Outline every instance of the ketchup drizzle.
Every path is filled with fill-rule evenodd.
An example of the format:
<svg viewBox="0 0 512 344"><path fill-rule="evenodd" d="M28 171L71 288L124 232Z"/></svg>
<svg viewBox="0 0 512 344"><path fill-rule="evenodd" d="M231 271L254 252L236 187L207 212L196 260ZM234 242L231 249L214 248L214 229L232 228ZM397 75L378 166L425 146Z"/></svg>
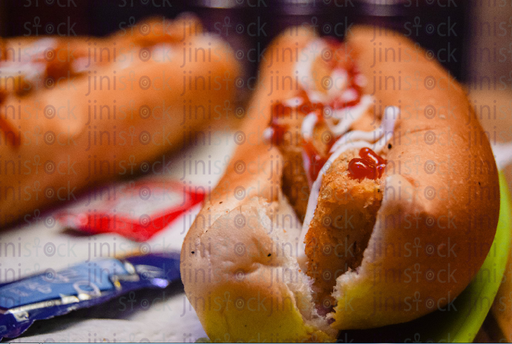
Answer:
<svg viewBox="0 0 512 344"><path fill-rule="evenodd" d="M323 60L328 63L329 67L333 70L337 68L347 71L348 84L346 90L342 92L328 104L334 110L355 106L360 102L363 90L361 86L354 80L360 73L357 67L347 52L347 45L334 39L324 38L330 52L322 55ZM324 103L311 102L305 90L301 88L297 96L303 100L300 104L289 106L279 102L273 105L272 112L272 119L270 125L272 129L272 134L271 139L272 143L278 145L283 142L284 136L288 129L288 125L278 123L278 119L293 116L295 110L295 114L307 115L314 111L318 117L317 124L325 121L323 113L324 107ZM381 176L385 167L385 160L380 157L374 152L370 150L370 152L364 152L362 158L353 159L352 167L354 171L354 176L358 176L374 179ZM316 180L321 169L328 160L329 157L319 151L312 142L312 138L305 138L303 141L303 148L305 156L309 163L308 177L312 181ZM343 99L343 93L348 91L356 95L348 99ZM327 145L327 152L339 137L333 137Z"/></svg>
<svg viewBox="0 0 512 344"><path fill-rule="evenodd" d="M349 163L348 168L349 172L349 176L353 179L357 179L360 181L365 178L374 180L380 178L383 174L387 161L372 150L367 147L363 147L359 152L360 158L353 158Z"/></svg>
<svg viewBox="0 0 512 344"><path fill-rule="evenodd" d="M284 140L284 136L289 129L288 125L279 123L279 119L286 118L292 119L294 115L297 116L302 115L302 116L314 111L317 112L317 116L321 116L323 109L323 104L319 103L312 103L304 90L301 89L297 97L303 101L296 105L286 105L281 102L275 103L272 107L272 119L270 125L272 131L271 142L275 145L281 144Z"/></svg>
<svg viewBox="0 0 512 344"><path fill-rule="evenodd" d="M280 145L284 140L284 136L285 134L288 130L289 129L287 125L283 125L276 123L273 122L271 126L272 126L272 130L271 141L273 145Z"/></svg>
<svg viewBox="0 0 512 344"><path fill-rule="evenodd" d="M303 148L307 158L309 161L309 169L308 173L311 181L315 181L321 169L327 161L329 159L326 157L321 155L318 151L314 146L311 140L303 140Z"/></svg>

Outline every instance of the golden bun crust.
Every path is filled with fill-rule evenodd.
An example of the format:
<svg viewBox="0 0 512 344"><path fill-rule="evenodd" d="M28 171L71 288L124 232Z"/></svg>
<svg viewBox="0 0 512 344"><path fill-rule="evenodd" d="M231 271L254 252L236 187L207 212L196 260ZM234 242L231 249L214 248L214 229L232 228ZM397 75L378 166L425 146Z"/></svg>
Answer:
<svg viewBox="0 0 512 344"><path fill-rule="evenodd" d="M22 96L10 95L5 99L2 109L12 107L22 109L19 115L2 114L3 123L15 132L17 144L11 144L12 139L0 146L1 161L20 161L30 167L3 175L2 191L6 185L14 187L15 193L9 192L0 199L0 226L32 214L33 210L71 201L85 188L92 188L107 180L137 174L141 163L153 160L168 151L175 150L186 142L190 135L206 127L214 121L213 108L223 106L225 101L234 101L236 88L233 81L239 72L239 66L230 49L219 39L196 31L182 35L187 22L195 23L193 27L201 27L197 19L187 17L173 23L180 28L174 43L161 35L153 38L150 33L143 38L155 40L148 46L154 46L153 56L147 60L141 52L141 46L134 43L126 43L132 52L118 50L117 60L90 66L82 75L64 80L52 89L39 89ZM185 62L184 41L192 51L200 49L199 57ZM101 41L103 46L112 47L117 41L121 47L123 42L115 39ZM86 50L88 44L80 38L78 42L69 40ZM157 50L164 45L168 58ZM10 138L3 127L2 138ZM231 77L231 83L222 81L227 76ZM188 84L198 78L195 84ZM203 62L202 51L206 55Z"/></svg>
<svg viewBox="0 0 512 344"><path fill-rule="evenodd" d="M375 327L412 320L437 308L442 308L463 290L480 267L491 245L497 223L499 207L498 175L490 147L485 139L479 140L482 130L468 105L465 93L437 63L428 60L409 40L393 35L373 37L373 29L358 26L348 38L351 54L368 81L366 93L374 94L377 114L382 114L385 106L398 106L401 110L386 158L388 162L382 184L384 195L361 265L339 277L332 294L337 301L334 312L325 317L319 316L313 300L312 280L305 275L306 264L301 260L298 239L302 225L283 221L286 215L293 219L293 211L282 191L283 157L279 149L263 139L263 131L270 123L272 104L296 96L296 84L271 90L270 85L277 70L282 77L296 75L297 63L276 60L276 53L289 48L291 61L300 58L303 49L317 38L313 33L303 28L290 28L273 41L262 64L258 91L253 98L243 132L247 140L236 149L225 174L209 198L186 236L181 255L181 271L186 293L211 341L278 341L335 340L336 330ZM373 61L374 48L395 49L395 61ZM380 75L396 78L401 77L401 87L379 87ZM276 249L287 243L296 244L298 249L276 255ZM353 126L368 129L370 117L363 118ZM402 59L398 61L398 49L402 49ZM257 300L261 308L255 308Z"/></svg>
<svg viewBox="0 0 512 344"><path fill-rule="evenodd" d="M435 62L428 60L424 51L416 48L410 41L391 32L379 32L369 28L357 28L348 39L364 75L370 76L367 88L384 106L401 106L401 116L395 124L395 135L390 142L393 146L388 155L383 203L377 217L377 221L362 264L357 274L350 274L337 283L338 305L336 309L334 326L339 329L367 328L408 321L437 309L441 309L464 289L481 266L492 244L498 220L500 199L497 169L490 145L468 101L464 90ZM378 85L379 79L372 76L397 78L397 70L402 78L401 90ZM389 52L387 61L374 55L373 47L382 47L395 51L394 61ZM400 50L402 60L397 59Z"/></svg>
<svg viewBox="0 0 512 344"><path fill-rule="evenodd" d="M277 68L282 71L289 69L283 61L279 63L269 57L278 49L289 47L301 49L315 36L311 31L299 30L297 34L290 30L280 35L267 51L267 63L274 63L273 68L263 68L260 80L260 90L251 103L247 121L241 131L247 139L237 148L225 174L205 203L186 236L181 253L181 274L187 296L195 310L206 332L212 341L280 341L333 340L334 332L324 325L328 334L305 322L302 312L311 312L311 297L307 290L302 291L300 298L293 290L303 288L305 276L297 273L299 267L292 257L277 253L275 248L289 241L285 236L290 235L294 243L298 244L298 234L292 231L300 230L298 221L293 219L295 226L285 233L276 222L276 218L295 217L293 211L286 201L281 191L282 157L278 149L263 140L263 130L268 127L270 110L273 99L285 99L293 95L293 89L283 89L277 94L269 94L270 69ZM293 271L292 281L282 281L289 271ZM202 275L205 270L212 280L203 279Z"/></svg>

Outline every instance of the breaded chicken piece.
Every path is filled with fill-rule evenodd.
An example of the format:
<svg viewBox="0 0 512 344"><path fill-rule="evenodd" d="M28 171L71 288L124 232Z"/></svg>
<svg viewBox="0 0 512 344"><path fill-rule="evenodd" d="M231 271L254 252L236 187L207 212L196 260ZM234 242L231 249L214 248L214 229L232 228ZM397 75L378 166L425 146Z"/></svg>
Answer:
<svg viewBox="0 0 512 344"><path fill-rule="evenodd" d="M361 180L350 178L347 166L352 158L359 158L359 149L351 149L341 154L323 176L316 209L305 239L306 245L306 254L311 262L306 273L314 279L314 289L317 293L318 303L324 307L318 312L327 312L331 310L333 300L330 295L336 283L336 278L347 271L356 269L360 264L374 226L383 195L383 177L375 180L365 178Z"/></svg>
<svg viewBox="0 0 512 344"><path fill-rule="evenodd" d="M306 213L310 191L302 154L304 150L301 131L301 125L304 119L305 115L294 110L290 116L284 116L278 119L279 124L286 128L286 132L282 136L282 140L279 142L278 147L283 157L283 172L282 189L296 213L301 222L303 221ZM327 159L328 155L328 151L334 137L324 122L319 122L315 127L313 132L312 143L316 150L321 153L321 156ZM322 166L316 166L318 171Z"/></svg>

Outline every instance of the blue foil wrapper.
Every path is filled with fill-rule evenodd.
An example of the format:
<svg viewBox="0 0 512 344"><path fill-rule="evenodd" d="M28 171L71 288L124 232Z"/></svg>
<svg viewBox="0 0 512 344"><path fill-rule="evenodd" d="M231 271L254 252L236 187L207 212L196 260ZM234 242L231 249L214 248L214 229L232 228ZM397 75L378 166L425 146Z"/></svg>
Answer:
<svg viewBox="0 0 512 344"><path fill-rule="evenodd" d="M74 310L89 307L103 303L128 292L145 288L165 288L172 282L180 280L179 265L179 253L166 253L164 254L151 254L128 257L122 259L110 258L101 259L75 265L60 271L47 270L42 274L32 276L10 283L0 284L0 339L17 337L27 330L34 321L47 319L66 314Z"/></svg>

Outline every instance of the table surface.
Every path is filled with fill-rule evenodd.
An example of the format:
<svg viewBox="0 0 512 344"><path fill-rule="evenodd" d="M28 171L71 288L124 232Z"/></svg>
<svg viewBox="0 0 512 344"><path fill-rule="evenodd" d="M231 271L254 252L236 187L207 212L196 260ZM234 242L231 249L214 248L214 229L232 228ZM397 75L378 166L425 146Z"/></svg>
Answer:
<svg viewBox="0 0 512 344"><path fill-rule="evenodd" d="M181 284L177 283L163 290L146 290L135 293L131 299L117 298L102 305L73 312L67 315L34 323L27 332L12 342L78 341L87 342L136 342L145 341L172 342L178 341L193 342L202 337L206 336L196 315L185 295ZM56 270L65 268L73 264L100 257L100 246L104 257L135 249L139 244L114 234L104 234L92 236L83 236L66 229L58 223L50 229L44 225L44 218L53 214L50 212L43 215L41 221L5 231L0 233L0 283L12 280L12 271L17 279L50 268ZM168 173L161 177L171 180L205 186L214 186L221 176L235 145L231 131L220 132L221 143L191 147L169 157ZM147 242L153 252L174 250L179 251L191 219L199 210L199 204L156 235ZM204 161L218 167L210 171L188 169L189 163L193 166L195 161ZM496 95L475 92L471 96L479 98L480 103L496 99ZM491 119L483 119L484 128L493 128L498 123ZM498 100L508 106L510 94L502 94ZM509 186L512 186L512 166L506 168ZM505 314L497 314L498 324L506 324ZM508 115L500 126L508 123L512 129L512 115ZM45 251L46 246L52 244L58 249L54 252ZM80 200L76 204L70 204L69 208L80 206ZM145 307L147 300L151 304L150 308ZM64 209L56 209L59 213ZM512 286L504 286L512 290Z"/></svg>
<svg viewBox="0 0 512 344"><path fill-rule="evenodd" d="M157 341L161 342L178 341L194 342L199 338L206 336L196 315L184 294L182 284L178 282L163 290L149 290L137 292L131 300L124 298L117 298L105 304L73 312L57 318L35 322L26 333L13 341L19 342L71 341L94 342ZM122 254L136 249L140 244L129 240L115 234L105 234L90 236L79 235L57 223L52 229L44 225L44 219L54 213L66 210L61 208L44 214L39 222L0 232L0 283L11 281L14 270L16 279L48 269L58 270L91 259ZM167 178L174 181L191 183L198 186L214 186L221 176L235 145L230 132L224 132L219 136L225 138L218 144L190 147L169 157L168 173L158 178ZM199 210L199 204L147 241L152 252L167 251L175 251L179 252L191 219ZM208 162L220 168L209 171L198 170L185 168L191 160L193 167L195 160ZM79 199L77 203L68 205L70 209L87 200ZM150 308L145 307L147 300L152 304ZM56 250L45 249L53 244ZM155 177L150 175L141 178L150 178Z"/></svg>

